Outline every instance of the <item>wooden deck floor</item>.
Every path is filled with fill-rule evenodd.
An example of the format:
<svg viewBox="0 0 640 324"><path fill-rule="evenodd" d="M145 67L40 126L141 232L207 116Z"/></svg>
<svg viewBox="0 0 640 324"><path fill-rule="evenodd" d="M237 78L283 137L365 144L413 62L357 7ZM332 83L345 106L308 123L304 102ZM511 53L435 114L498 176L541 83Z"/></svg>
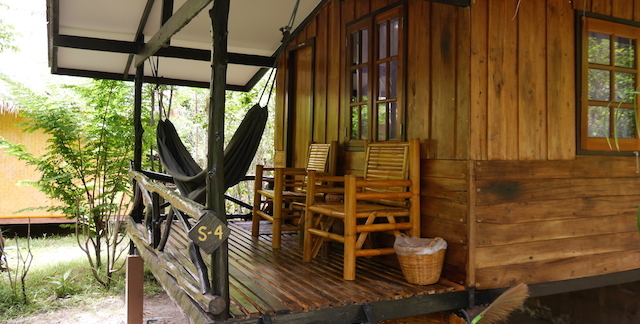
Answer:
<svg viewBox="0 0 640 324"><path fill-rule="evenodd" d="M443 279L435 285L420 286L407 283L399 269L378 263L374 259L358 258L357 265L357 278L354 282L342 280L342 259L340 254L331 252L328 256L319 257L310 263L302 262L302 253L297 233L283 234L282 247L279 251L271 248L271 235L262 235L257 239L252 237L246 223L232 221L228 224L232 231L229 240L229 273L231 304L230 311L233 319L243 319L267 317L296 313L306 313L314 311L385 301L398 301L416 296L442 294L465 288ZM170 237L166 251L180 258L188 258L186 236L177 223ZM185 266L187 271L197 278L195 267ZM210 258L205 256L208 263Z"/></svg>

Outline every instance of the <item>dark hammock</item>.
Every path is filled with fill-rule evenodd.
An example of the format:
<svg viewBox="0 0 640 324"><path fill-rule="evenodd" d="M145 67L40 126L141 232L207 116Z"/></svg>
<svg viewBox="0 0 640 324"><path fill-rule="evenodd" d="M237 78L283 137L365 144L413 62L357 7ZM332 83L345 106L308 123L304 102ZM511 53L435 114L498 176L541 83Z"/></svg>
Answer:
<svg viewBox="0 0 640 324"><path fill-rule="evenodd" d="M177 187L181 194L197 202L204 204L206 199L206 177L208 171L201 168L188 151L179 137L174 125L168 120L158 122L157 131L157 141L160 160L169 174L173 177ZM243 180L258 148L267 120L268 114L267 109L256 103L248 112L238 127L224 151L224 166L225 188L231 187Z"/></svg>

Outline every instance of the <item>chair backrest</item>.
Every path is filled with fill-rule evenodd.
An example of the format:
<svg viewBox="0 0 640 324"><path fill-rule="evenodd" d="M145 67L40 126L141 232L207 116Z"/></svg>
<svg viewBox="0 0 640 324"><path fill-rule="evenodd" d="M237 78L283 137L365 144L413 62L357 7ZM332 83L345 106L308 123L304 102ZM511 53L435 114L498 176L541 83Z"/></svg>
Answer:
<svg viewBox="0 0 640 324"><path fill-rule="evenodd" d="M331 175L335 175L337 162L337 141L333 141L330 143L311 143L309 146L307 166L305 171L314 170L320 173L325 173ZM303 180L303 184L306 184L307 180L307 176L305 175ZM321 181L316 184L320 185Z"/></svg>
<svg viewBox="0 0 640 324"><path fill-rule="evenodd" d="M419 179L413 179L412 173L412 168L417 168L418 172L413 172L419 178L419 151L420 145L418 139L413 139L408 142L376 142L367 144L366 148L364 178L366 180L405 180L409 179L419 182ZM370 188L363 188L363 192L399 192L406 191L407 187L374 187ZM398 201L378 200L375 202L392 205L405 205L405 202Z"/></svg>
<svg viewBox="0 0 640 324"><path fill-rule="evenodd" d="M378 142L374 143L369 143L366 148L364 178L367 180L404 180L409 178L408 170L409 160L409 142Z"/></svg>
<svg viewBox="0 0 640 324"><path fill-rule="evenodd" d="M329 157L331 153L331 144L319 143L310 143L308 151L308 159L306 169L307 171L311 170L315 170L318 172L328 172L329 163Z"/></svg>

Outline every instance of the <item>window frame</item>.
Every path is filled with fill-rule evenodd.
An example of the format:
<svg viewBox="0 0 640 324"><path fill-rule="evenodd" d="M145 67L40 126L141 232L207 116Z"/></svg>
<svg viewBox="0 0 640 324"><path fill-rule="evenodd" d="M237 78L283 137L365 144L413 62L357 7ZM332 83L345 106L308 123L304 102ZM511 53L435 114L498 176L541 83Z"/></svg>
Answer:
<svg viewBox="0 0 640 324"><path fill-rule="evenodd" d="M404 68L406 52L405 40L406 36L405 15L404 5L398 5L390 8L384 8L347 24L345 34L346 42L345 69L345 125L345 139L349 146L364 146L364 142L393 141L402 141L406 135L404 131L405 119L405 90L405 73ZM381 59L377 58L380 39L378 27L379 22L389 21L398 17L398 54ZM378 82L379 78L378 63L390 62L397 61L397 85L395 98L378 99ZM378 104L384 104L390 102L396 102L396 138L389 141L388 137L383 140L379 139L378 122ZM351 38L354 33L364 29L368 30L367 50L368 54L367 63L352 65L354 45ZM367 105L367 135L365 139L360 137L352 138L352 107ZM367 80L368 95L366 100L352 101L353 92L353 70L366 66L368 71ZM387 137L389 124L387 116L386 131ZM387 35L387 47L391 39L390 35Z"/></svg>
<svg viewBox="0 0 640 324"><path fill-rule="evenodd" d="M635 89L639 90L640 80L640 25L634 24L629 24L619 20L601 19L604 17L595 17L583 15L581 19L581 33L579 63L578 70L580 76L578 80L581 90L578 96L578 117L579 123L577 128L579 132L578 141L578 153L587 154L613 154L617 153L627 155L632 152L640 150L640 136L635 128L635 138L616 138L613 134L613 118L609 116L609 138L603 137L589 137L589 106L608 106L611 115L619 105L612 98L616 96L614 76L615 72L631 73L635 74ZM635 39L635 66L630 68L615 66L613 62L608 65L589 62L589 35L591 31L611 35L611 39L617 36ZM589 99L589 69L596 69L610 72L610 98L608 102ZM636 93L635 97L636 105L635 111L636 123L635 127L639 126L638 117L639 108L638 106L640 97ZM623 103L619 106L629 109L634 103ZM616 43L611 42L611 53Z"/></svg>

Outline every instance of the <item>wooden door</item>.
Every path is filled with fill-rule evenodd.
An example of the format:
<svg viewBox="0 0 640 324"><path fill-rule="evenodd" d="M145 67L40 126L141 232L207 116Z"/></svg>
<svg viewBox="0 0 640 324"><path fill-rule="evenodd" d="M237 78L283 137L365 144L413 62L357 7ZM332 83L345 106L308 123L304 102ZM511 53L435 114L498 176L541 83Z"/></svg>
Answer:
<svg viewBox="0 0 640 324"><path fill-rule="evenodd" d="M289 51L289 73L287 119L286 127L287 131L287 166L298 167L304 167L306 163L306 158L309 142L313 140L312 136L313 130L313 61L314 57L313 53L313 42L307 41L301 44L297 44L294 48Z"/></svg>

